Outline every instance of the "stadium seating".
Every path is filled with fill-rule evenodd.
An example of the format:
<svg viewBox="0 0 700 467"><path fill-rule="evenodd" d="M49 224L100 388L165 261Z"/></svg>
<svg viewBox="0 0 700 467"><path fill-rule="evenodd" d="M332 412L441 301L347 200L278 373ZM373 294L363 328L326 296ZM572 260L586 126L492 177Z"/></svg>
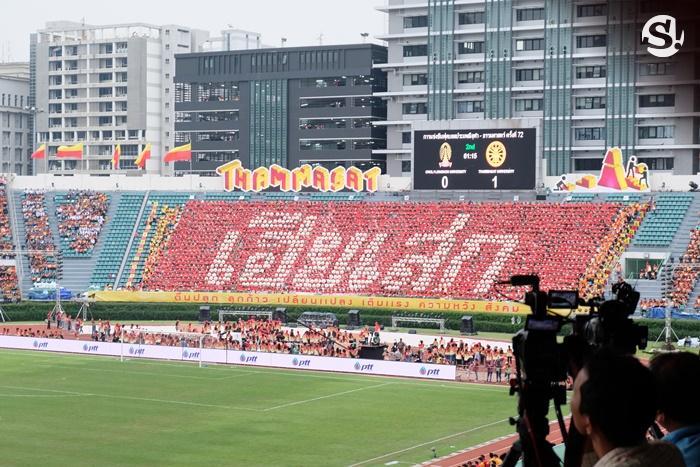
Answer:
<svg viewBox="0 0 700 467"><path fill-rule="evenodd" d="M170 216L174 215L172 207L180 208L190 199L191 195L184 193L159 192L149 194L146 206L146 210L140 221L134 241L128 254L126 267L120 279L118 287L132 288L141 281L145 263L149 255L151 246L151 240L161 218L166 215ZM175 218L179 218L179 209Z"/></svg>
<svg viewBox="0 0 700 467"><path fill-rule="evenodd" d="M4 179L0 179L0 258L5 259L15 259L16 257L14 250L8 207L8 197L6 189L6 183ZM0 266L0 300L5 301L17 301L20 297L16 267L12 265Z"/></svg>
<svg viewBox="0 0 700 467"><path fill-rule="evenodd" d="M113 287L133 231L134 225L137 220L145 193L124 193L119 202L115 216L110 223L105 242L91 279L91 286L98 288Z"/></svg>
<svg viewBox="0 0 700 467"><path fill-rule="evenodd" d="M22 210L26 232L26 247L28 252L32 282L54 282L60 278L60 269L61 263L60 252L55 246L50 228L44 191L38 191L26 190L22 196Z"/></svg>
<svg viewBox="0 0 700 467"><path fill-rule="evenodd" d="M493 283L512 274L540 273L543 288L564 289L579 288L579 280L595 257L604 240L626 230L639 221L644 205L634 204L626 210L620 204L590 203L583 209L576 204L492 203L296 202L259 202L189 201L170 242L168 252L142 286L150 290L219 290L365 294L399 296L436 296L493 299L501 299L505 290L513 298L520 298L523 290L497 289ZM611 253L607 249L602 258L608 260Z"/></svg>
<svg viewBox="0 0 700 467"><path fill-rule="evenodd" d="M690 242L684 254L680 259L680 263L673 272L673 285L672 290L669 294L672 306L677 307L684 307L687 303L691 293L697 281L700 270L697 263L700 263L700 226L691 232Z"/></svg>
<svg viewBox="0 0 700 467"><path fill-rule="evenodd" d="M660 193L655 200L655 208L651 209L634 240L634 245L643 246L664 247L670 245L676 233L682 222L693 199L693 195L688 193Z"/></svg>
<svg viewBox="0 0 700 467"><path fill-rule="evenodd" d="M109 195L104 193L81 190L64 194L60 193L55 195L56 213L60 239L61 250L64 257L73 257L90 256L102 230L109 205Z"/></svg>

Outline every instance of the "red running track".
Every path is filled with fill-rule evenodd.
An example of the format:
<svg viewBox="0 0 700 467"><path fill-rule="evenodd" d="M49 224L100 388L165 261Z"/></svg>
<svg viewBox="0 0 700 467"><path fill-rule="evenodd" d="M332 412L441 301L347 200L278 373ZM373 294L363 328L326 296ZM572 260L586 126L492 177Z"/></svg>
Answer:
<svg viewBox="0 0 700 467"><path fill-rule="evenodd" d="M459 467L470 461L477 461L480 455L486 456L490 453L495 453L499 455L506 453L517 439L517 434L513 434L495 439L437 459L422 463L423 466L442 467ZM550 423L550 433L547 439L555 445L563 442L563 438L557 421ZM569 418L567 416L564 423L568 423Z"/></svg>

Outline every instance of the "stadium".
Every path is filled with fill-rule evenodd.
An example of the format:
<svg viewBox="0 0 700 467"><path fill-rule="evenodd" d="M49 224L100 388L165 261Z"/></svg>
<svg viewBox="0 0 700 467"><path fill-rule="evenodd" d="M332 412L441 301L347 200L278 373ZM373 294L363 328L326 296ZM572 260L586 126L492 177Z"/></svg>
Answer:
<svg viewBox="0 0 700 467"><path fill-rule="evenodd" d="M697 355L700 344L700 145L697 16L691 7L683 19L669 1L669 45L650 43L645 19L662 7L648 2L511 1L505 2L392 0L377 9L388 15L389 31L379 44L298 48L282 48L192 52L174 56L171 81L173 126L154 131L145 104L143 130L131 129L133 97L117 106L121 85L93 96L92 88L127 76L102 77L112 65L100 60L95 82L57 78L112 54L130 76L141 72L133 57L146 36L88 46L94 28L83 21L80 37L63 24L49 26L33 39L31 126L33 147L30 176L4 169L0 183L0 466L82 465L443 466L554 465L578 449L573 436L592 436L580 427L582 374L591 381L595 358L612 349L655 371L652 356L672 350ZM629 393L629 407L641 396L658 404L655 383ZM77 106L94 98L100 110ZM627 407L620 418L634 418L635 409ZM610 381L610 395L623 389Z"/></svg>

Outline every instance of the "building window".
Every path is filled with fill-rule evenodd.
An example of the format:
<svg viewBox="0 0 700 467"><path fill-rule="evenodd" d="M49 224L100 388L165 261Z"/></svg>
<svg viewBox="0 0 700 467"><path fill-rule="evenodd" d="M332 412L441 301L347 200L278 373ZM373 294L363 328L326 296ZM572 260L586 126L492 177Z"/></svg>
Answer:
<svg viewBox="0 0 700 467"><path fill-rule="evenodd" d="M671 62L662 62L660 63L648 63L640 64L640 75L645 76L668 75L673 73L673 68Z"/></svg>
<svg viewBox="0 0 700 467"><path fill-rule="evenodd" d="M606 139L606 133L605 128L593 127L589 128L575 128L575 140L581 141L602 140Z"/></svg>
<svg viewBox="0 0 700 467"><path fill-rule="evenodd" d="M415 28L423 28L428 26L428 16L409 16L404 18L404 29Z"/></svg>
<svg viewBox="0 0 700 467"><path fill-rule="evenodd" d="M595 97L577 97L575 101L575 105L576 109L604 109L606 105L606 96L597 96Z"/></svg>
<svg viewBox="0 0 700 467"><path fill-rule="evenodd" d="M600 158L595 158L593 159L574 159L574 171L599 171L601 167L601 163Z"/></svg>
<svg viewBox="0 0 700 467"><path fill-rule="evenodd" d="M544 8L528 8L524 9L520 9L516 10L516 21L527 21L544 20Z"/></svg>
<svg viewBox="0 0 700 467"><path fill-rule="evenodd" d="M331 129L347 128L347 119L341 118L321 118L319 119L299 119L299 129L306 130Z"/></svg>
<svg viewBox="0 0 700 467"><path fill-rule="evenodd" d="M664 170L668 171L673 170L674 166L674 158L638 158L638 163L645 163L650 170Z"/></svg>
<svg viewBox="0 0 700 467"><path fill-rule="evenodd" d="M337 97L335 98L321 98L317 99L307 98L300 98L300 108L340 108L346 106L346 102L345 98Z"/></svg>
<svg viewBox="0 0 700 467"><path fill-rule="evenodd" d="M462 84L465 83L484 83L483 71L469 71L467 72L458 72L458 83Z"/></svg>
<svg viewBox="0 0 700 467"><path fill-rule="evenodd" d="M539 98L532 99L519 99L515 100L515 111L538 111L542 110L542 105L543 99Z"/></svg>
<svg viewBox="0 0 700 467"><path fill-rule="evenodd" d="M641 139L657 139L674 138L674 128L673 124L668 126L643 126L638 128L638 137Z"/></svg>
<svg viewBox="0 0 700 467"><path fill-rule="evenodd" d="M402 173L410 173L411 171L411 161L409 160L402 160L401 163L401 169Z"/></svg>
<svg viewBox="0 0 700 467"><path fill-rule="evenodd" d="M478 113L484 111L483 106L483 101L457 101L457 113Z"/></svg>
<svg viewBox="0 0 700 467"><path fill-rule="evenodd" d="M577 36L576 39L577 48L605 47L607 44L607 35L583 35L581 36Z"/></svg>
<svg viewBox="0 0 700 467"><path fill-rule="evenodd" d="M402 108L402 114L427 114L427 104L423 102L419 102L417 103L403 103Z"/></svg>
<svg viewBox="0 0 700 467"><path fill-rule="evenodd" d="M402 144L410 144L412 140L412 133L409 131L405 132L402 132Z"/></svg>
<svg viewBox="0 0 700 467"><path fill-rule="evenodd" d="M538 81L543 80L543 69L539 68L533 69L515 69L516 75L516 81Z"/></svg>
<svg viewBox="0 0 700 467"><path fill-rule="evenodd" d="M673 107L675 104L675 94L660 94L656 95L645 95L639 96L639 107Z"/></svg>
<svg viewBox="0 0 700 467"><path fill-rule="evenodd" d="M197 94L198 102L235 101L240 100L240 90L237 82L218 82L216 83L201 83L197 85L198 94Z"/></svg>
<svg viewBox="0 0 700 467"><path fill-rule="evenodd" d="M519 51L544 50L544 38L533 38L531 39L522 39L516 40L516 50Z"/></svg>
<svg viewBox="0 0 700 467"><path fill-rule="evenodd" d="M607 16L607 9L606 4L595 4L591 5L577 5L577 17L584 17Z"/></svg>
<svg viewBox="0 0 700 467"><path fill-rule="evenodd" d="M427 56L427 44L423 44L419 45L403 46L403 56L406 57Z"/></svg>
<svg viewBox="0 0 700 467"><path fill-rule="evenodd" d="M192 102L191 87L191 83L175 83L175 103Z"/></svg>
<svg viewBox="0 0 700 467"><path fill-rule="evenodd" d="M604 78L606 75L606 65L596 65L594 66L578 66L576 69L576 76L578 79L599 78Z"/></svg>
<svg viewBox="0 0 700 467"><path fill-rule="evenodd" d="M484 24L484 11L477 11L475 12L458 13L458 25L475 24Z"/></svg>
<svg viewBox="0 0 700 467"><path fill-rule="evenodd" d="M305 78L300 80L300 87L305 88L319 88L336 87L340 87L347 86L347 77L342 77L338 77L318 78Z"/></svg>
<svg viewBox="0 0 700 467"><path fill-rule="evenodd" d="M345 150L347 145L345 140L300 140L300 150L305 151L314 151Z"/></svg>
<svg viewBox="0 0 700 467"><path fill-rule="evenodd" d="M404 86L427 85L427 74L423 73L418 74L405 74L403 77L403 82Z"/></svg>
<svg viewBox="0 0 700 467"><path fill-rule="evenodd" d="M458 54L464 54L483 53L483 49L484 41L467 41L469 42L458 43Z"/></svg>

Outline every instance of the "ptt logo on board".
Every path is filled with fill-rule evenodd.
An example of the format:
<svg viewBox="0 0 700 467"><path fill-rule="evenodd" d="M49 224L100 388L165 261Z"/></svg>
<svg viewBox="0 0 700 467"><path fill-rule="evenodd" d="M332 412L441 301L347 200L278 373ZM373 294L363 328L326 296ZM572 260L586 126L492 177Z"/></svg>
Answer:
<svg viewBox="0 0 700 467"><path fill-rule="evenodd" d="M428 369L424 367L421 367L418 373L422 376L439 376L440 370L441 369Z"/></svg>
<svg viewBox="0 0 700 467"><path fill-rule="evenodd" d="M363 364L359 362L356 362L354 366L354 370L362 372L363 371L372 372L373 370L373 364Z"/></svg>
<svg viewBox="0 0 700 467"><path fill-rule="evenodd" d="M311 360L307 359L301 360L295 357L292 361L293 366L302 367L310 367Z"/></svg>
<svg viewBox="0 0 700 467"><path fill-rule="evenodd" d="M34 342L33 340L33 347L36 349L47 349L48 347L48 341L39 341L35 340Z"/></svg>
<svg viewBox="0 0 700 467"><path fill-rule="evenodd" d="M182 354L182 358L185 359L199 359L200 357L200 352L191 351L183 350Z"/></svg>
<svg viewBox="0 0 700 467"><path fill-rule="evenodd" d="M240 358L239 359L241 363L256 363L257 361L258 356L246 356L245 354L241 354Z"/></svg>
<svg viewBox="0 0 700 467"><path fill-rule="evenodd" d="M86 352L97 352L98 350L98 345L92 345L84 344L83 347L83 351Z"/></svg>
<svg viewBox="0 0 700 467"><path fill-rule="evenodd" d="M135 356L143 356L145 352L145 349L141 348L137 348L132 346L132 347L129 348L129 354Z"/></svg>

